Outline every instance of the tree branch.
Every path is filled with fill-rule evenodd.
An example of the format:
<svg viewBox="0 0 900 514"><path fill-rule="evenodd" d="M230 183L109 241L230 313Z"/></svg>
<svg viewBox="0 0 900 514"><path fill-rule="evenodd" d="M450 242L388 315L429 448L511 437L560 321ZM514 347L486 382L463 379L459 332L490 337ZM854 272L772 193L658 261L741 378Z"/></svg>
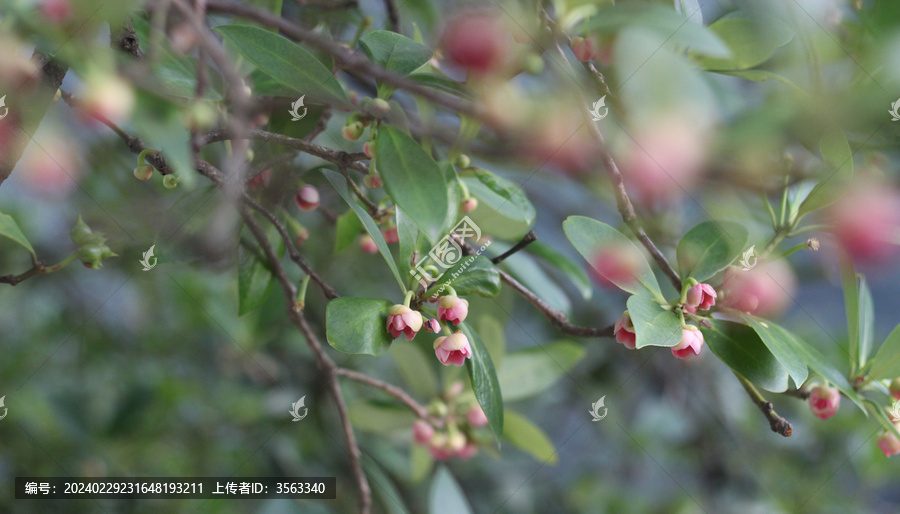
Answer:
<svg viewBox="0 0 900 514"><path fill-rule="evenodd" d="M766 401L751 382L736 372L733 372L752 400L757 406L769 422L772 431L780 434L785 437L792 436L792 425L786 420L778 415L775 411L771 402Z"/></svg>
<svg viewBox="0 0 900 514"><path fill-rule="evenodd" d="M144 55L140 48L138 40L131 19L129 19L117 30L111 31L110 36L111 47L112 46L128 54L133 58L139 60L143 59Z"/></svg>
<svg viewBox="0 0 900 514"><path fill-rule="evenodd" d="M400 21L398 9L396 3L392 0L384 0L385 7L391 27L394 32L400 33Z"/></svg>
<svg viewBox="0 0 900 514"><path fill-rule="evenodd" d="M508 258L526 247L533 242L538 240L534 231L529 231L519 242L507 251L500 255L491 259L491 262L496 265L502 262Z"/></svg>
<svg viewBox="0 0 900 514"><path fill-rule="evenodd" d="M428 412L426 408L418 403L403 390L395 386L349 369L337 367L335 371L338 375L342 375L353 380L375 387L384 391L398 399L410 408L419 418L424 419L428 418Z"/></svg>

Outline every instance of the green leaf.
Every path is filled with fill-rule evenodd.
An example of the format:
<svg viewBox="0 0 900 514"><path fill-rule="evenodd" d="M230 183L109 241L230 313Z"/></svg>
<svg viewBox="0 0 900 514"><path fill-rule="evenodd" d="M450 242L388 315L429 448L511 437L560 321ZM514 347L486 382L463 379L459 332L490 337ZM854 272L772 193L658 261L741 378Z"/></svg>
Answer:
<svg viewBox="0 0 900 514"><path fill-rule="evenodd" d="M402 277L411 278L410 271L413 264L410 260L414 252L419 250L419 233L418 228L413 220L399 207L395 205L395 215L398 232L399 259L398 266ZM425 255L424 248L420 255Z"/></svg>
<svg viewBox="0 0 900 514"><path fill-rule="evenodd" d="M496 296L500 290L500 277L496 267L489 259L480 255L463 257L452 267L441 275L437 282L424 294L422 298L447 293L441 290L448 285L454 289L459 297L477 293L483 296Z"/></svg>
<svg viewBox="0 0 900 514"><path fill-rule="evenodd" d="M363 465L364 471L370 482L372 487L372 491L381 504L386 514L411 514L404 502L403 496L397 489L393 481L381 467L375 459L367 456L363 456Z"/></svg>
<svg viewBox="0 0 900 514"><path fill-rule="evenodd" d="M283 85L308 97L308 99L349 107L349 100L344 90L329 69L324 66L316 57L290 40L261 28L243 25L221 25L213 29L223 35L224 39L233 45L243 56L260 70Z"/></svg>
<svg viewBox="0 0 900 514"><path fill-rule="evenodd" d="M583 257L593 266L596 257L600 251L613 249L622 253L627 260L634 263L635 269L633 280L616 277L605 277L621 289L636 295L645 295L649 292L653 297L664 300L659 285L644 255L629 239L616 229L602 222L582 216L571 216L563 222L563 229L570 242Z"/></svg>
<svg viewBox="0 0 900 514"><path fill-rule="evenodd" d="M829 364L823 354L803 340L794 336L794 343L796 346L796 351L807 364L811 370L823 377L839 390L860 408L868 418L868 413L860 398L842 373Z"/></svg>
<svg viewBox="0 0 900 514"><path fill-rule="evenodd" d="M377 30L365 34L358 40L361 48L372 62L390 71L404 75L410 74L425 65L433 57L434 52L426 46L395 32L383 30Z"/></svg>
<svg viewBox="0 0 900 514"><path fill-rule="evenodd" d="M31 255L35 257L35 252L30 243L14 219L10 215L0 212L0 236L8 238L28 250Z"/></svg>
<svg viewBox="0 0 900 514"><path fill-rule="evenodd" d="M445 76L429 73L416 73L410 76L410 79L424 86L429 87L464 98L469 99L473 98L474 94L471 89L460 83Z"/></svg>
<svg viewBox="0 0 900 514"><path fill-rule="evenodd" d="M494 195L485 195L480 187L475 191L482 194L475 194L476 198L486 202L499 211L503 212L509 216L522 221L529 225L533 223L536 216L535 208L525 194L521 186L481 168L471 168L466 170L466 173L474 173L474 177Z"/></svg>
<svg viewBox="0 0 900 514"><path fill-rule="evenodd" d="M567 294L544 270L536 261L536 259L526 252L517 252L503 261L501 266L505 269L516 279L532 291L540 291L541 299L552 307L569 315L571 314L571 302ZM513 246L498 240L493 243L494 253L501 254Z"/></svg>
<svg viewBox="0 0 900 514"><path fill-rule="evenodd" d="M857 369L857 365L861 365L860 359L861 355L859 347L859 342L860 328L859 324L860 306L859 290L855 268L851 259L847 256L842 254L840 257L840 271L845 303L846 316L848 329L848 336L850 360L851 369Z"/></svg>
<svg viewBox="0 0 900 514"><path fill-rule="evenodd" d="M355 242L363 228L359 218L352 208L337 218L334 254L339 253Z"/></svg>
<svg viewBox="0 0 900 514"><path fill-rule="evenodd" d="M530 421L517 413L506 410L503 437L515 446L528 453L542 463L548 463L553 466L559 462L555 447L544 432Z"/></svg>
<svg viewBox="0 0 900 514"><path fill-rule="evenodd" d="M874 334L874 309L872 296L864 276L859 275L859 368L865 365L871 351Z"/></svg>
<svg viewBox="0 0 900 514"><path fill-rule="evenodd" d="M647 346L671 347L677 345L683 337L682 323L678 316L672 312L667 310L655 301L644 296L634 295L627 300L627 308L635 329L637 349Z"/></svg>
<svg viewBox="0 0 900 514"><path fill-rule="evenodd" d="M374 220L364 208L354 201L347 186L345 177L334 171L323 168L322 172L328 180L341 196L350 206L356 214L366 230L373 239L377 247L400 285L401 289L405 294L407 288L400 274L393 256L377 224Z"/></svg>
<svg viewBox="0 0 900 514"><path fill-rule="evenodd" d="M431 485L429 496L429 514L444 514L448 513L459 514L471 514L472 510L462 490L448 470L443 466L438 467Z"/></svg>
<svg viewBox="0 0 900 514"><path fill-rule="evenodd" d="M468 215L484 232L489 233L499 238L510 240L517 240L530 230L532 223L514 204L494 192L475 177L461 177L462 182L466 185L471 195L479 201L478 207ZM450 188L455 191L458 188Z"/></svg>
<svg viewBox="0 0 900 514"><path fill-rule="evenodd" d="M239 316L242 316L262 306L268 296L273 284L274 277L266 261L261 249L256 247L250 250L239 244L238 249L238 286ZM267 238L280 257L284 252L284 242L271 224L266 231Z"/></svg>
<svg viewBox="0 0 900 514"><path fill-rule="evenodd" d="M441 236L440 232L448 210L447 193L448 185L444 175L430 155L410 136L391 126L382 126L378 131L376 142L376 163L386 191L392 198L415 222L432 242L436 242Z"/></svg>
<svg viewBox="0 0 900 514"><path fill-rule="evenodd" d="M738 70L752 68L768 60L779 47L789 42L793 35L787 27L773 20L761 21L737 17L723 17L713 23L708 27L729 47L732 56L724 59L711 57L701 57L697 59L697 63L700 67L710 70Z"/></svg>
<svg viewBox="0 0 900 514"><path fill-rule="evenodd" d="M140 91L137 95L137 105L131 119L144 143L150 148L159 149L165 157L167 161L185 182L182 187L190 185L197 175L193 167L193 159L189 145L190 135L182 120L180 107L164 98Z"/></svg>
<svg viewBox="0 0 900 514"><path fill-rule="evenodd" d="M432 398L437 395L438 380L433 368L434 357L427 358L418 345L397 344L390 349L390 355L394 358L398 371L412 392L422 398Z"/></svg>
<svg viewBox="0 0 900 514"><path fill-rule="evenodd" d="M769 391L776 392L784 392L788 386L788 373L767 348L756 332L751 328L744 324L721 320L713 320L713 328L700 327L706 343L712 352L729 367L750 381Z"/></svg>
<svg viewBox="0 0 900 514"><path fill-rule="evenodd" d="M879 349L872 361L869 377L873 379L895 378L900 376L900 324L891 333Z"/></svg>
<svg viewBox="0 0 900 514"><path fill-rule="evenodd" d="M398 405L383 405L365 401L360 401L348 406L349 418L354 428L384 435L392 435L401 430L408 430L415 420L415 415L406 408Z"/></svg>
<svg viewBox="0 0 900 514"><path fill-rule="evenodd" d="M504 393L504 398L508 401L513 401L529 397L541 392L550 387L573 367L583 357L585 352L583 346L564 340L507 354L499 371L499 380L501 389Z"/></svg>
<svg viewBox="0 0 900 514"><path fill-rule="evenodd" d="M683 280L692 277L699 282L703 282L728 266L740 255L747 243L749 237L748 232L742 225L736 223L708 221L697 225L687 232L678 244L677 257L679 272Z"/></svg>
<svg viewBox="0 0 900 514"><path fill-rule="evenodd" d="M466 361L466 366L476 398L481 406L489 421L489 424L497 440L503 432L504 416L501 390L495 369L489 353L476 333L464 322L458 326L469 340L472 352L472 357Z"/></svg>
<svg viewBox="0 0 900 514"><path fill-rule="evenodd" d="M768 349L785 368L798 388L805 382L808 376L807 363L797 350L799 343L796 337L785 329L770 321L761 319L747 314L742 314L742 319L754 329Z"/></svg>
<svg viewBox="0 0 900 514"><path fill-rule="evenodd" d="M326 338L330 345L341 352L355 354L367 354L377 356L384 354L389 348L393 340L390 334L386 329L387 311L393 305L392 301L381 299L351 298L342 297L330 301L326 308Z"/></svg>
<svg viewBox="0 0 900 514"><path fill-rule="evenodd" d="M476 318L474 323L477 333L481 335L486 348L491 357L493 362L497 368L501 367L504 359L506 350L505 341L504 327L502 323L492 316L488 314L482 314Z"/></svg>
<svg viewBox="0 0 900 514"><path fill-rule="evenodd" d="M417 483L426 477L433 467L434 461L429 451L424 447L416 445L411 445L410 450L410 479L413 483Z"/></svg>
<svg viewBox="0 0 900 514"><path fill-rule="evenodd" d="M543 259L563 273L567 277L568 277L578 290L584 300L589 300L592 295L592 286L589 277L582 267L575 264L572 260L539 241L535 241L526 247L526 251Z"/></svg>
<svg viewBox="0 0 900 514"><path fill-rule="evenodd" d="M656 4L639 2L620 4L612 8L602 10L583 24L575 33L596 32L607 34L618 33L626 27L639 27L648 29L671 45L689 49L699 54L725 58L729 56L729 49L716 34L704 26L692 21L686 21L684 16L672 9Z"/></svg>
<svg viewBox="0 0 900 514"><path fill-rule="evenodd" d="M805 92L791 80L783 76L767 70L750 69L752 70L716 70L713 72L725 75L733 76L757 82L764 82L770 79L780 82L788 86L801 97L808 97L808 94Z"/></svg>
<svg viewBox="0 0 900 514"><path fill-rule="evenodd" d="M798 214L798 220L809 213L827 206L833 203L844 194L853 177L853 155L846 137L840 128L832 128L825 131L820 142L820 148L825 164L825 172L821 182L816 185L800 206Z"/></svg>

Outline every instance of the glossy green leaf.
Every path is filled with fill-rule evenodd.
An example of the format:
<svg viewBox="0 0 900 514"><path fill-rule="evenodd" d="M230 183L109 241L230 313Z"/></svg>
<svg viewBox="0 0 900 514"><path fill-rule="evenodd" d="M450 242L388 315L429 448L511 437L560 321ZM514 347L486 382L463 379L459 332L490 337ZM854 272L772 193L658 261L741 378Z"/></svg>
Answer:
<svg viewBox="0 0 900 514"><path fill-rule="evenodd" d="M429 351L430 356L426 356L418 345L397 344L392 346L389 353L393 358L400 374L411 391L419 397L429 399L437 395L438 379L433 368L434 358L433 352Z"/></svg>
<svg viewBox="0 0 900 514"><path fill-rule="evenodd" d="M841 278L845 303L846 317L848 329L848 336L850 360L850 366L855 370L857 365L861 365L860 360L860 349L859 345L860 325L860 306L859 289L857 281L857 275L852 261L847 255L840 255L840 264Z"/></svg>
<svg viewBox="0 0 900 514"><path fill-rule="evenodd" d="M464 98L470 98L474 97L473 91L463 84L444 76L432 73L416 73L410 76L410 79L424 86L430 87L438 90Z"/></svg>
<svg viewBox="0 0 900 514"><path fill-rule="evenodd" d="M418 143L408 135L391 126L382 126L378 131L376 139L376 163L386 191L393 199L416 223L431 242L435 242L442 236L441 231L448 210L447 193L448 185L444 175L430 155L426 153Z"/></svg>
<svg viewBox="0 0 900 514"><path fill-rule="evenodd" d="M353 298L341 297L330 301L326 308L326 338L331 346L344 353L359 354L366 354L380 356L388 350L393 340L390 334L386 329L387 311L393 305L392 301L381 299Z"/></svg>
<svg viewBox="0 0 900 514"><path fill-rule="evenodd" d="M410 262L414 252L419 250L419 233L418 228L413 220L400 208L395 206L395 216L398 233L399 259L398 266L402 277L411 278L410 271L413 263ZM420 252L420 255L424 255L427 250L423 248Z"/></svg>
<svg viewBox="0 0 900 514"><path fill-rule="evenodd" d="M589 278L583 267L576 264L567 257L558 252L549 246L538 241L529 244L526 248L526 251L541 258L553 266L569 278L572 283L578 290L584 300L589 300L592 295L592 286Z"/></svg>
<svg viewBox="0 0 900 514"><path fill-rule="evenodd" d="M558 457L555 447L548 437L541 429L526 418L517 413L506 410L503 437L513 445L528 453L540 462L552 465L558 464Z"/></svg>
<svg viewBox="0 0 900 514"><path fill-rule="evenodd" d="M696 53L716 57L726 57L730 55L728 47L721 41L717 35L706 27L693 21L685 21L685 17L671 8L656 4L640 2L619 4L612 8L602 10L583 24L576 32L580 33L585 32L616 33L627 27L639 27L650 30L671 45L688 49Z"/></svg>
<svg viewBox="0 0 900 514"><path fill-rule="evenodd" d="M731 52L731 57L727 58L701 57L696 61L700 67L710 70L738 70L752 68L770 59L779 47L787 43L793 36L792 32L785 26L772 20L766 22L738 17L724 17L711 24L708 28L714 33L727 45Z"/></svg>
<svg viewBox="0 0 900 514"><path fill-rule="evenodd" d="M467 215L485 232L489 233L496 237L508 240L518 240L531 229L532 221L526 218L513 204L494 192L475 177L462 177L461 179L468 189L471 195L478 200L478 207Z"/></svg>
<svg viewBox="0 0 900 514"><path fill-rule="evenodd" d="M859 275L859 367L864 366L871 351L874 335L874 311L872 295L864 276Z"/></svg>
<svg viewBox="0 0 900 514"><path fill-rule="evenodd" d="M445 514L449 513L458 514L471 514L472 510L461 488L445 466L440 466L435 474L430 488L429 499L429 514Z"/></svg>
<svg viewBox="0 0 900 514"><path fill-rule="evenodd" d="M892 379L900 376L900 324L891 333L879 349L872 361L869 377L873 379Z"/></svg>
<svg viewBox="0 0 900 514"><path fill-rule="evenodd" d="M251 250L242 245L238 245L238 284L239 316L242 316L262 306L269 294L273 285L274 278L263 253L255 244ZM284 252L284 242L273 226L269 225L265 232L272 247L276 250L277 255L282 256Z"/></svg>
<svg viewBox="0 0 900 514"><path fill-rule="evenodd" d="M482 198L476 195L479 200L487 202L501 212L513 214L514 217L523 221L530 226L534 222L536 215L535 209L525 194L521 186L481 168L471 168L466 170L466 173L474 173L474 177L490 191L496 198L491 195L486 195Z"/></svg>
<svg viewBox="0 0 900 514"><path fill-rule="evenodd" d="M675 0L675 10L685 17L699 24L703 25L703 20L701 8L699 0Z"/></svg>
<svg viewBox="0 0 900 514"><path fill-rule="evenodd" d="M418 483L428 475L434 464L434 460L429 451L424 447L416 445L410 445L410 480L414 483Z"/></svg>
<svg viewBox="0 0 900 514"><path fill-rule="evenodd" d="M433 57L434 52L426 46L395 32L383 30L376 30L364 34L359 40L360 47L372 62L390 71L404 75L410 74L425 65Z"/></svg>
<svg viewBox="0 0 900 514"><path fill-rule="evenodd" d="M740 255L747 243L749 235L747 229L738 223L708 221L697 225L687 232L678 244L677 251L677 257L679 272L683 280L692 277L699 282L703 282L728 266Z"/></svg>
<svg viewBox="0 0 900 514"><path fill-rule="evenodd" d="M309 100L316 100L331 104L349 106L349 100L343 88L331 72L313 55L292 41L261 28L243 25L223 25L214 28L248 60L261 71L285 86L307 96Z"/></svg>
<svg viewBox="0 0 900 514"><path fill-rule="evenodd" d="M567 341L560 341L507 354L498 373L501 388L504 392L504 398L508 401L513 401L529 397L539 393L550 387L571 369L583 357L585 352L583 346Z"/></svg>
<svg viewBox="0 0 900 514"><path fill-rule="evenodd" d="M30 243L14 219L10 215L0 212L0 237L5 237L13 241L28 250L33 257L35 254L34 250Z"/></svg>
<svg viewBox="0 0 900 514"><path fill-rule="evenodd" d="M676 314L663 308L660 304L653 300L644 296L634 295L629 298L626 304L635 329L637 349L647 346L671 347L677 345L683 337L682 323Z"/></svg>
<svg viewBox="0 0 900 514"><path fill-rule="evenodd" d="M473 390L477 399L489 421L490 426L499 444L499 436L503 433L504 415L501 389L495 369L489 353L478 336L464 321L459 327L469 340L472 352L472 357L466 360L466 366L472 385Z"/></svg>
<svg viewBox="0 0 900 514"><path fill-rule="evenodd" d="M807 362L802 358L797 349L797 338L785 329L770 321L745 314L741 316L747 324L751 326L774 356L785 368L795 383L796 387L800 387L804 383L808 376Z"/></svg>
<svg viewBox="0 0 900 514"><path fill-rule="evenodd" d="M352 208L337 218L335 238L335 244L334 253L337 254L351 245L357 240L363 228L361 221Z"/></svg>
<svg viewBox="0 0 900 514"><path fill-rule="evenodd" d="M563 229L568 239L580 254L593 266L595 258L601 249L606 250L613 248L625 254L628 260L636 265L634 280L624 279L620 277L605 277L622 289L636 295L645 295L649 294L659 299L663 299L657 280L643 254L629 239L616 229L602 222L582 216L571 216L563 222Z"/></svg>
<svg viewBox="0 0 900 514"><path fill-rule="evenodd" d="M829 363L823 354L817 349L802 339L795 336L793 341L797 352L807 364L811 370L823 377L835 387L839 389L845 396L853 402L868 416L868 414L859 396L854 390L844 375ZM771 325L773 322L766 322Z"/></svg>
<svg viewBox="0 0 900 514"><path fill-rule="evenodd" d="M706 343L712 352L729 367L753 383L769 391L782 392L788 388L788 373L767 348L756 332L752 328L742 324L723 320L714 320L712 328L701 328Z"/></svg>
<svg viewBox="0 0 900 514"><path fill-rule="evenodd" d="M485 346L496 368L500 369L504 360L506 351L505 342L504 325L494 317L489 314L481 314L476 317L473 323Z"/></svg>
<svg viewBox="0 0 900 514"><path fill-rule="evenodd" d="M820 183L816 185L800 206L798 215L800 219L807 214L832 204L846 192L846 187L852 182L854 166L852 152L846 137L841 129L833 128L825 131L820 142L820 148L825 164Z"/></svg>
<svg viewBox="0 0 900 514"><path fill-rule="evenodd" d="M354 211L358 217L363 226L372 238L388 266L394 274L396 279L405 293L407 289L405 283L400 274L393 256L377 224L368 212L353 199L347 185L345 177L334 171L323 168L322 172L335 189Z"/></svg>
<svg viewBox="0 0 900 514"><path fill-rule="evenodd" d="M441 275L437 282L422 297L434 296L446 294L445 286L450 286L455 290L458 296L463 296L477 293L483 296L496 296L500 289L500 277L496 267L489 259L480 255L462 256L456 264Z"/></svg>

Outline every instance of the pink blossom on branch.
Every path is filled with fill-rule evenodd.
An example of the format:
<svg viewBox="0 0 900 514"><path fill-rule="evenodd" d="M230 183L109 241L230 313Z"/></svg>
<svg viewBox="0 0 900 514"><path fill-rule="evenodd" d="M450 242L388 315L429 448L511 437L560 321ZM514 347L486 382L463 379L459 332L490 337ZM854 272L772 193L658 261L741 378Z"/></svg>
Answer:
<svg viewBox="0 0 900 514"><path fill-rule="evenodd" d="M457 331L449 336L443 336L436 339L434 343L434 347L435 353L439 361L445 366L449 365L462 366L468 358L472 356L470 343L467 337L461 331Z"/></svg>
<svg viewBox="0 0 900 514"><path fill-rule="evenodd" d="M809 398L809 405L811 410L814 415L824 420L834 416L838 409L840 401L840 393L835 387L819 386L811 390Z"/></svg>
<svg viewBox="0 0 900 514"><path fill-rule="evenodd" d="M635 349L636 343L636 336L634 326L632 320L626 311L621 318L616 321L614 328L614 334L617 342L622 344L629 349Z"/></svg>
<svg viewBox="0 0 900 514"><path fill-rule="evenodd" d="M387 325L387 330L394 338L398 338L402 332L407 340L412 340L416 334L422 327L424 321L421 313L403 305L398 304L391 307L388 312Z"/></svg>
<svg viewBox="0 0 900 514"><path fill-rule="evenodd" d="M702 333L698 328L691 325L685 325L683 328L682 338L680 342L671 348L672 354L679 359L688 359L700 354L704 342L704 338Z"/></svg>
<svg viewBox="0 0 900 514"><path fill-rule="evenodd" d="M707 284L698 284L690 288L687 294L686 301L684 305L684 310L691 313L696 313L698 310L707 311L716 303L717 294L714 288Z"/></svg>

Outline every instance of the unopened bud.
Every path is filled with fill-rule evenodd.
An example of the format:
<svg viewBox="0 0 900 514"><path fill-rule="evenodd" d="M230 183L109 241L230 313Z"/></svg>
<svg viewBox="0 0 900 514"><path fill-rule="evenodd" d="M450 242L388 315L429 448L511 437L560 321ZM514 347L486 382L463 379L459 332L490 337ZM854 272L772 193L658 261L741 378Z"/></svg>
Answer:
<svg viewBox="0 0 900 514"><path fill-rule="evenodd" d="M172 189L176 187L180 181L180 178L172 174L170 174L163 177L163 184L166 189Z"/></svg>
<svg viewBox="0 0 900 514"><path fill-rule="evenodd" d="M807 246L810 250L817 251L819 250L820 246L820 245L819 241L815 238L811 238L807 240Z"/></svg>
<svg viewBox="0 0 900 514"><path fill-rule="evenodd" d="M471 159L465 154L460 154L455 160L455 164L458 168L463 169L471 167Z"/></svg>
<svg viewBox="0 0 900 514"><path fill-rule="evenodd" d="M364 177L363 181L365 186L371 189L377 189L382 187L383 183L379 175L370 173Z"/></svg>
<svg viewBox="0 0 900 514"><path fill-rule="evenodd" d="M146 165L142 165L134 168L133 173L138 180L145 181L149 180L152 176L154 170L152 166Z"/></svg>
<svg viewBox="0 0 900 514"><path fill-rule="evenodd" d="M353 122L342 128L341 132L344 138L351 141L355 141L359 139L362 135L364 131L364 125L360 122Z"/></svg>
<svg viewBox="0 0 900 514"><path fill-rule="evenodd" d="M478 205L478 200L472 197L462 201L460 204L460 209L465 213L469 213L476 209Z"/></svg>

